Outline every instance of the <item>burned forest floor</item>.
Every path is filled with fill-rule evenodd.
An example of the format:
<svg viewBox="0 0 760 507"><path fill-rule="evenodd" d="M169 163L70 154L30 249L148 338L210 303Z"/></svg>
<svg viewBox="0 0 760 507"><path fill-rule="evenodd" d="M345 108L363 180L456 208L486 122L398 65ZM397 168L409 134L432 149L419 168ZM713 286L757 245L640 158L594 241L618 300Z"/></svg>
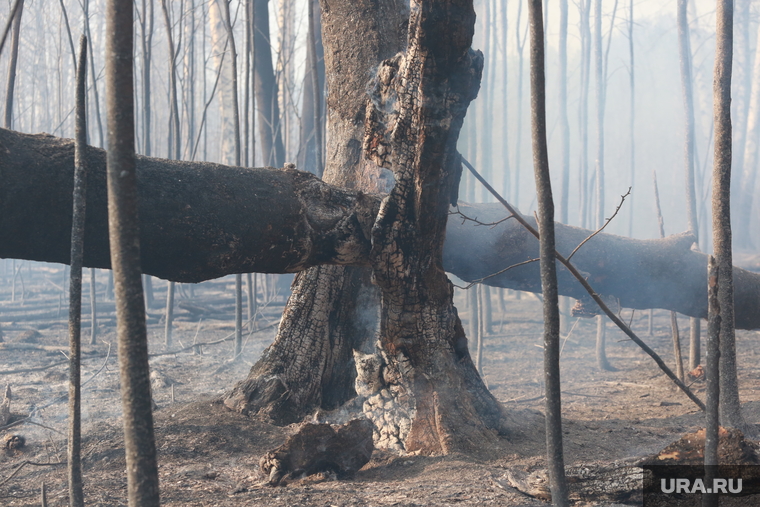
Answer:
<svg viewBox="0 0 760 507"><path fill-rule="evenodd" d="M213 401L245 376L274 336L287 291L271 277L258 276L258 313L252 331L245 331L243 354L233 362L234 277L177 288L173 342L168 348L163 340L166 282L153 279L155 302L147 314L162 504L166 506L351 506L548 505L510 487L504 476L511 467L536 468L544 463L541 302L533 295L491 290L492 326L484 338L483 373L489 388L514 416L515 430L499 449L484 449L481 456L428 457L375 451L371 461L349 481L319 474L281 487L265 486L257 465L262 454L281 444L296 427L277 427L229 411ZM50 507L68 506L66 473L67 373L68 338L63 266L0 259L0 387L10 385L13 427L0 429L0 440L17 434L26 440L20 449L0 449L0 506L38 506L43 482ZM607 326L608 358L617 371L599 371L594 354L596 320L568 317L563 332L562 369L563 409L566 465L603 463L655 454L685 434L702 427L703 415L693 403L674 386L647 356L608 321ZM113 300L107 299L108 272L97 270L98 333L96 345L90 345L89 269L83 291L83 463L86 505L127 506ZM749 424L760 429L760 331L737 331L737 342L741 397ZM648 332L648 312L621 310L631 327L674 368L669 311L655 310L651 336ZM470 313L464 292L457 289L456 302L466 330ZM679 317L684 358L688 357L688 318ZM704 400L704 382L694 380L691 387ZM608 502L578 502L574 505L612 505Z"/></svg>

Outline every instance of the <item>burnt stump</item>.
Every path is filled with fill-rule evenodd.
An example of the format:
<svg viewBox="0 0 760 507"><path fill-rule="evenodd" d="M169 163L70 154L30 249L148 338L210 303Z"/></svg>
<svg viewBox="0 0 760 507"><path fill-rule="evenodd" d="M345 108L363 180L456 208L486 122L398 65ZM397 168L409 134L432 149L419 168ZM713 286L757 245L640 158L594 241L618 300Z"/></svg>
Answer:
<svg viewBox="0 0 760 507"><path fill-rule="evenodd" d="M268 483L274 487L286 481L323 472L334 472L338 478L349 478L369 461L374 449L372 423L366 419L355 419L343 425L305 423L279 447L266 453L260 460L260 469L268 478Z"/></svg>

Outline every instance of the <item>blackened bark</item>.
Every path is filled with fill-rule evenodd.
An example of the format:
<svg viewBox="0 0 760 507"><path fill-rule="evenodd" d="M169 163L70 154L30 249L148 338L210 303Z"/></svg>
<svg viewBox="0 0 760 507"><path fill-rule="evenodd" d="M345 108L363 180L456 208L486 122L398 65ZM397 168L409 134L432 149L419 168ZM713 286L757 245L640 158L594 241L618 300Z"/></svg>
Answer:
<svg viewBox="0 0 760 507"><path fill-rule="evenodd" d="M293 272L342 258L345 264L368 264L369 232L379 205L379 197L330 187L310 174L292 170L246 169L213 164L162 160L137 156L141 251L144 271L158 277L181 282L196 282L238 272ZM0 159L2 179L0 206L0 256L68 263L71 220L71 190L73 186L73 143L46 136L29 136L0 129L0 146L10 156ZM110 268L106 214L105 151L92 147L87 153L88 175L88 196L85 238L86 245L84 264L90 267ZM252 220L240 220L247 215Z"/></svg>
<svg viewBox="0 0 760 507"><path fill-rule="evenodd" d="M461 174L461 158L456 150L456 144L467 107L477 94L483 66L483 55L470 49L474 27L475 14L471 3L465 0L441 2L423 1L411 3L407 51L381 63L370 91L372 109L368 110L364 145L365 153L379 165L393 170L396 180L393 190L383 201L372 232L373 244L370 256L374 279L382 293L381 328L381 347L386 364L382 376L384 385L409 415L410 427L406 436L401 438L406 450L432 454L444 454L456 451L474 451L495 442L498 434L506 431L505 411L484 385L470 357L465 336L453 302L453 288L443 271L442 256L449 202L455 197Z"/></svg>
<svg viewBox="0 0 760 507"><path fill-rule="evenodd" d="M353 349L370 350L374 345L379 294L371 284L369 269L337 266L320 266L303 271L296 277L275 341L252 369L248 377L225 396L224 401L228 407L248 413L264 415L277 423L294 423L318 408L334 409L355 395L353 384L356 373L353 367ZM367 191L382 189L381 173L373 163L362 160L361 150L366 102L365 88L372 67L401 49L405 31L403 2L385 2L363 1L348 2L327 0L322 3L322 22L329 93L327 125L330 134L324 180L332 184ZM349 33L362 34L353 39Z"/></svg>
<svg viewBox="0 0 760 507"><path fill-rule="evenodd" d="M109 147L107 163L108 185L108 213L111 259L114 272L117 319L117 333L128 488L128 500L130 507L160 506L158 478L151 400L145 314L141 281L136 172L134 158L133 54L133 3L129 0L108 0L106 8L106 83L108 143Z"/></svg>

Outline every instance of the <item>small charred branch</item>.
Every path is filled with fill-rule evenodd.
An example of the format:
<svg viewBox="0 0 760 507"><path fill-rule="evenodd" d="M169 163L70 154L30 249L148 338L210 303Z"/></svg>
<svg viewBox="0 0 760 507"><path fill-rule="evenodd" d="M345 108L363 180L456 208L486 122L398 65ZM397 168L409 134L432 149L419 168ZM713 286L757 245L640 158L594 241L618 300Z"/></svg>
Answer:
<svg viewBox="0 0 760 507"><path fill-rule="evenodd" d="M333 472L340 478L350 478L370 460L374 448L372 423L366 419L355 419L343 425L337 426L322 423L318 424L304 423L295 434L289 437L283 445L265 454L260 461L260 469L267 476L269 485L276 486L286 481L323 472Z"/></svg>

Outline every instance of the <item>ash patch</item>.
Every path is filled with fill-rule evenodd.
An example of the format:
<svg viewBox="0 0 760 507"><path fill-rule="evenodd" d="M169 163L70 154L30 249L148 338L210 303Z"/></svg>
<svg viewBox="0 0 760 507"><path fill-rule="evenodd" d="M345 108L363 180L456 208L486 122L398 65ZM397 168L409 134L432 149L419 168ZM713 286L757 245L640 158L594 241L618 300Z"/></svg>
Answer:
<svg viewBox="0 0 760 507"><path fill-rule="evenodd" d="M364 413L374 424L373 438L377 448L400 452L404 452L406 439L411 429L411 423L414 413L413 399L400 382L401 375L390 368L382 353L367 354L354 350L354 355L357 372L357 377L355 383L355 389L358 395L364 398L362 409Z"/></svg>

